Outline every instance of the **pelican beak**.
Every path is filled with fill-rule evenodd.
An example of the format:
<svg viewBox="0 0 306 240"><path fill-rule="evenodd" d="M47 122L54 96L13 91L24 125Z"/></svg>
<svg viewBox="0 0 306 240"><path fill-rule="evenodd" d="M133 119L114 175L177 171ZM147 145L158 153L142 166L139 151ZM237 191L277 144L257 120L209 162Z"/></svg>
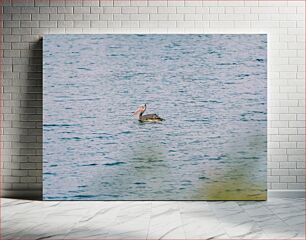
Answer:
<svg viewBox="0 0 306 240"><path fill-rule="evenodd" d="M132 115L134 115L138 113L139 111L139 109L138 109L134 112L132 112Z"/></svg>

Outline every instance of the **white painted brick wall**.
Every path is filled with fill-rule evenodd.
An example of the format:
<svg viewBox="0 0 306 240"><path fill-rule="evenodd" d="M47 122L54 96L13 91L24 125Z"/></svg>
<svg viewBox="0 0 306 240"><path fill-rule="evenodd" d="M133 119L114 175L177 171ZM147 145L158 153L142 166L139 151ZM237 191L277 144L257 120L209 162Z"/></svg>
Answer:
<svg viewBox="0 0 306 240"><path fill-rule="evenodd" d="M268 150L268 189L305 189L305 115L304 111L305 105L305 7L303 1L239 1L161 0L83 0L3 0L3 63L2 70L3 80L2 97L3 101L2 118L2 160L1 164L3 196L13 196L20 192L29 195L40 194L42 185L41 171L42 165L42 59L42 44L40 40L43 34L54 33L240 33L268 33Z"/></svg>

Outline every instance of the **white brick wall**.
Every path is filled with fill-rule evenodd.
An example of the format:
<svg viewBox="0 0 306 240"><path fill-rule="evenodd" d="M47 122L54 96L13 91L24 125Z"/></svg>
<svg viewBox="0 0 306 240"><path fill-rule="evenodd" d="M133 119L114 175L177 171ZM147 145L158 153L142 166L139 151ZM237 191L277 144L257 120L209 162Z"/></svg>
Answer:
<svg viewBox="0 0 306 240"><path fill-rule="evenodd" d="M304 189L305 185L304 171L305 165L305 117L304 113L305 103L305 59L305 7L303 1L234 1L168 0L159 1L153 0L66 0L3 0L3 68L3 80L2 97L3 101L2 118L2 186L4 196L12 196L21 191L31 194L40 193L42 185L41 171L42 165L42 64L42 44L40 40L43 34L56 33L186 33L268 33L268 148L268 189Z"/></svg>

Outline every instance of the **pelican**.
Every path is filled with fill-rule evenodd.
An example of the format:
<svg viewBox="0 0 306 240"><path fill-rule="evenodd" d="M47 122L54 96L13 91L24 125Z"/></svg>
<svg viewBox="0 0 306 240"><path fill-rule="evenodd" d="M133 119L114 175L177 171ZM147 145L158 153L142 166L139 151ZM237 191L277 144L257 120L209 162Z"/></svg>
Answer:
<svg viewBox="0 0 306 240"><path fill-rule="evenodd" d="M142 104L144 105L140 105L133 114L140 122L157 122L164 121L164 119L160 117L156 114L149 114L143 115L143 114L146 110L146 104Z"/></svg>

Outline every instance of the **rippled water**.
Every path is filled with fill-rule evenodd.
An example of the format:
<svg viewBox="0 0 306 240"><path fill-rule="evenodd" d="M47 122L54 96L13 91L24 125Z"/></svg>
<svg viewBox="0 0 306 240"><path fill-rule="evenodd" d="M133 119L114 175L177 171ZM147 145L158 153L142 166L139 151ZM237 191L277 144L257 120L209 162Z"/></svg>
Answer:
<svg viewBox="0 0 306 240"><path fill-rule="evenodd" d="M264 199L266 195L266 90L267 80L266 35L217 35L45 35L43 46L44 132L43 195L44 199L122 200L140 200L144 199L163 200ZM161 123L140 123L130 114L142 103L147 103L147 113L156 113L167 120Z"/></svg>

